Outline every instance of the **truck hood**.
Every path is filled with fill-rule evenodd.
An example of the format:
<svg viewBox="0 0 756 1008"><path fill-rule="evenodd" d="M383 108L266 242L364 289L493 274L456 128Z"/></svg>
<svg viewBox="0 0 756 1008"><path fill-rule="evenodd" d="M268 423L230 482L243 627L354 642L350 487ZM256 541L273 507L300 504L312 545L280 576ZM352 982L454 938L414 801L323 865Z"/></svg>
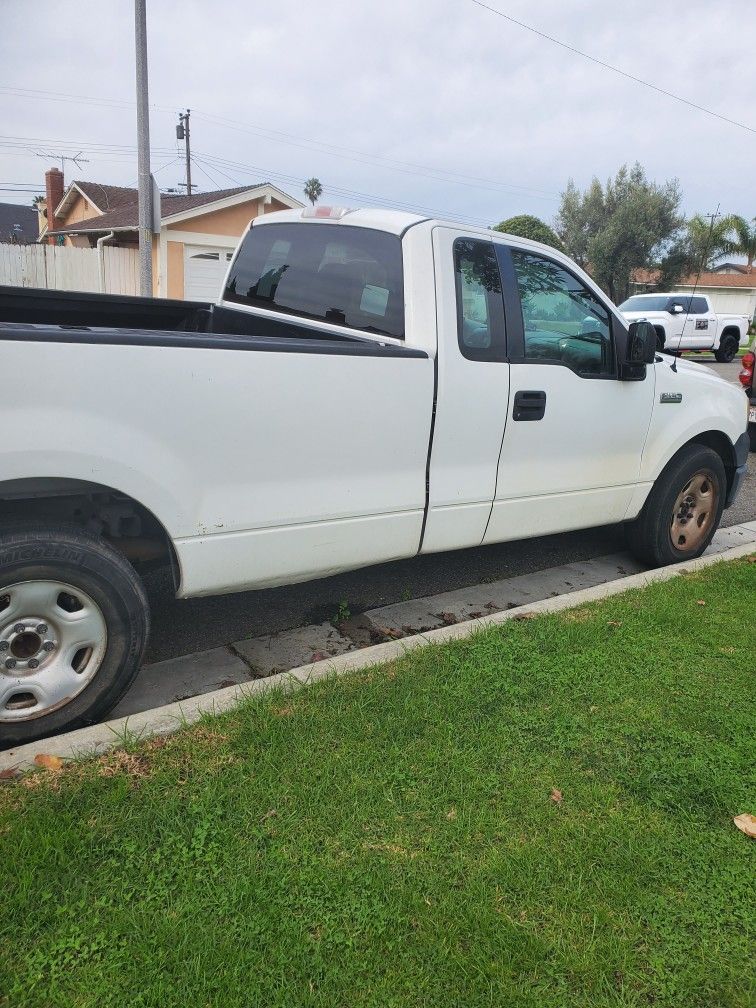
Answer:
<svg viewBox="0 0 756 1008"><path fill-rule="evenodd" d="M685 360L681 358L677 358L677 372L691 375L695 381L695 375L700 375L707 379L714 379L718 382L725 385L731 385L711 368L701 364ZM656 358L661 357L663 362L671 369L672 364L676 359L668 354L659 354Z"/></svg>
<svg viewBox="0 0 756 1008"><path fill-rule="evenodd" d="M667 311L621 311L622 316L630 322L640 320L669 319L672 317Z"/></svg>

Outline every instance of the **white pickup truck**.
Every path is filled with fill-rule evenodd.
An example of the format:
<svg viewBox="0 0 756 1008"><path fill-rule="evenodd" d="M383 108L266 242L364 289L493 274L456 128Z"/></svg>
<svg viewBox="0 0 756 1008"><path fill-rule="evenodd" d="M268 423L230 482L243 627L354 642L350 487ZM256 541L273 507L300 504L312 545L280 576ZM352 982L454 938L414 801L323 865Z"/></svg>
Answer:
<svg viewBox="0 0 756 1008"><path fill-rule="evenodd" d="M744 475L748 446L745 396L706 369L656 356L656 333L647 322L628 324L587 275L554 249L513 237L397 212L319 208L266 214L251 225L232 260L219 302L211 304L0 289L0 424L0 732L6 746L101 718L128 687L140 663L148 632L148 606L139 571L151 563L171 564L179 598L285 584L399 558L625 521L636 553L652 566L696 557L706 548Z"/></svg>
<svg viewBox="0 0 756 1008"><path fill-rule="evenodd" d="M715 314L708 296L697 294L690 295L674 293L635 294L620 305L619 309L628 321L647 320L654 326L657 334L657 348L668 353L676 353L684 351L713 351L717 362L728 363L733 360L741 346L746 346L748 342L749 319L745 316Z"/></svg>

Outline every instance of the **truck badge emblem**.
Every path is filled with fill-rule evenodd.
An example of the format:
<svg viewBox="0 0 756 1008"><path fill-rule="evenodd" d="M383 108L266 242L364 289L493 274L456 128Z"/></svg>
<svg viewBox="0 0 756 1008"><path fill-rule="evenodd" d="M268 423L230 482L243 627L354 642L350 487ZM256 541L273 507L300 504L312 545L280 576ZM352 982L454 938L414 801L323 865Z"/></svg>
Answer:
<svg viewBox="0 0 756 1008"><path fill-rule="evenodd" d="M682 393L666 393L664 392L660 394L660 403L677 403L677 404L681 403L683 398Z"/></svg>

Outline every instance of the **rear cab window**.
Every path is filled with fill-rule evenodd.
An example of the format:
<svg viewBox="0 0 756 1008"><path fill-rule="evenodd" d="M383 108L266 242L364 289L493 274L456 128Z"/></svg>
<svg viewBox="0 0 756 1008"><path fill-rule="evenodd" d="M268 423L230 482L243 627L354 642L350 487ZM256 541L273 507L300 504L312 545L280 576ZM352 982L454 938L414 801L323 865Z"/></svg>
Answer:
<svg viewBox="0 0 756 1008"><path fill-rule="evenodd" d="M295 223L271 224L252 226L244 240L230 272L223 297L228 302L318 321L374 334L405 339L402 247L399 235L341 224Z"/></svg>

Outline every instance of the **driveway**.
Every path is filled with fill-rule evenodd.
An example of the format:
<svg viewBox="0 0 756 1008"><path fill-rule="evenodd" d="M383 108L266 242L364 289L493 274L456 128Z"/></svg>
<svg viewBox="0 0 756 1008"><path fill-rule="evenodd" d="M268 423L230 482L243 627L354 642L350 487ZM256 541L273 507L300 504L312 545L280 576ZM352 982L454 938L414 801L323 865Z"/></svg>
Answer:
<svg viewBox="0 0 756 1008"><path fill-rule="evenodd" d="M146 579L154 622L146 661L154 662L256 636L332 619L343 603L354 613L405 600L427 596L506 577L513 577L563 564L621 551L625 546L622 526L609 526L596 529L427 556L385 564L303 584L216 597L178 601L172 595L170 583L165 577L153 576ZM749 456L749 472L736 504L726 512L722 524L726 526L756 520L756 455ZM713 368L729 381L736 382L740 363L717 364L709 354L687 358Z"/></svg>

